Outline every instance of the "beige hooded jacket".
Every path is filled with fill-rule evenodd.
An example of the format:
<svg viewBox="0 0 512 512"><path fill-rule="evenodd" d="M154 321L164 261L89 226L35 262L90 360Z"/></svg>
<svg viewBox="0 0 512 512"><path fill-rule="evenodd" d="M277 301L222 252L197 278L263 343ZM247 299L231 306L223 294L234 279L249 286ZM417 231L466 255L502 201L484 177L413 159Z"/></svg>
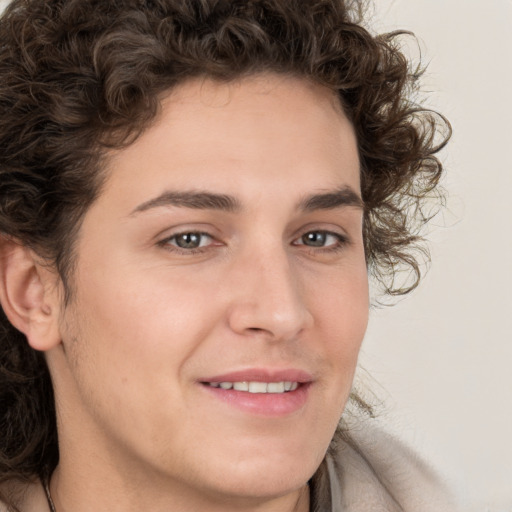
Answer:
<svg viewBox="0 0 512 512"><path fill-rule="evenodd" d="M349 431L354 443L339 442L334 454L328 455L316 478L313 502L311 508L313 512L454 512L458 509L445 486L431 468L412 451L395 438L381 430L373 428L363 428Z"/></svg>

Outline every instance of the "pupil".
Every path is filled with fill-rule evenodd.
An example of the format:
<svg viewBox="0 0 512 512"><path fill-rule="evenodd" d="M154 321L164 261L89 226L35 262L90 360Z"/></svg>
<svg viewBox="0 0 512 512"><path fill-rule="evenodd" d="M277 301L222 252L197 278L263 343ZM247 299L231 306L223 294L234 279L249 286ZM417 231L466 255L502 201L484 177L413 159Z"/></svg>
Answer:
<svg viewBox="0 0 512 512"><path fill-rule="evenodd" d="M177 245L181 248L195 248L199 247L200 243L200 236L196 233L187 233L179 236L176 240Z"/></svg>
<svg viewBox="0 0 512 512"><path fill-rule="evenodd" d="M325 233L311 232L312 233L307 233L303 238L303 242L308 245L312 246L316 246L320 247L325 245L325 241L326 237Z"/></svg>

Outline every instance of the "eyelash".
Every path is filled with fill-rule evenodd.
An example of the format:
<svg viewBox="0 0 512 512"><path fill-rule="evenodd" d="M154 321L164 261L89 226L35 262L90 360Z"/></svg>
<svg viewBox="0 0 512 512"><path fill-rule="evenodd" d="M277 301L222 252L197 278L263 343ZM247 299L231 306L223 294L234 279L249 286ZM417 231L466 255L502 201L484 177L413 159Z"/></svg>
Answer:
<svg viewBox="0 0 512 512"><path fill-rule="evenodd" d="M311 253L335 253L340 251L344 249L349 243L349 239L344 235L331 231L330 230L318 230L314 230L308 231L301 235L297 240L303 240L307 235L314 234L321 234L326 237L333 237L337 240L335 243L324 246L309 246L304 243L298 243L294 240L293 245L306 247Z"/></svg>
<svg viewBox="0 0 512 512"><path fill-rule="evenodd" d="M202 237L207 237L214 241L214 237L208 233L204 232L196 231L186 231L178 233L166 238L157 244L169 251L174 252L181 254L188 255L202 253L210 248L210 243L206 246L201 246L193 248L182 248L176 245L171 244L172 241L182 236L189 235L194 235Z"/></svg>
<svg viewBox="0 0 512 512"><path fill-rule="evenodd" d="M343 250L349 243L349 239L344 235L332 231L319 229L305 232L291 243L295 246L302 246L307 248L308 252L313 254L324 253L334 253ZM171 243L181 236L192 235L209 238L214 242L214 237L208 233L197 231L184 231L173 235L164 239L157 244L168 251L186 255L192 255L205 252L209 250L212 244L197 247L187 248L183 248ZM310 246L304 243L297 243L298 240L303 241L304 237L311 234L320 234L327 237L332 236L338 241L327 246Z"/></svg>

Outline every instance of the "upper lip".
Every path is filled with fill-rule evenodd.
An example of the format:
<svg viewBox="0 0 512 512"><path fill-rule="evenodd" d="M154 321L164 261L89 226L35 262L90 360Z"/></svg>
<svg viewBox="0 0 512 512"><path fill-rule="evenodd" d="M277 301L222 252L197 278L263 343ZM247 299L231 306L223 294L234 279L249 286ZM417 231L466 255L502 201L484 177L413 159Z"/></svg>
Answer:
<svg viewBox="0 0 512 512"><path fill-rule="evenodd" d="M251 368L198 379L202 382L246 382L294 382L303 383L310 382L314 379L309 372L299 369L290 368L285 369Z"/></svg>

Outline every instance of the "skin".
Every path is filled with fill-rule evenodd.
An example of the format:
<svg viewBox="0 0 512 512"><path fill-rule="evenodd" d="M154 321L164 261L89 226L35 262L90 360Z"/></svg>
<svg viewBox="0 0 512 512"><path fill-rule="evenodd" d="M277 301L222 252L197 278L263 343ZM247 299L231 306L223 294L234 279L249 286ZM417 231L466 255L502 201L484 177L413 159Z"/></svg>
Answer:
<svg viewBox="0 0 512 512"><path fill-rule="evenodd" d="M50 485L58 511L110 510L115 511L306 511L310 508L307 482L322 460L347 401L368 316L368 287L362 235L362 208L353 197L360 193L356 135L331 91L297 78L261 74L228 84L198 79L182 84L164 98L158 121L129 147L109 155L106 181L98 198L86 214L79 235L71 305L62 306L62 287L49 285L51 277L39 269L42 291L39 298L47 326L43 333L25 328L30 344L46 352L56 392L61 459ZM217 399L200 381L206 377L250 368L299 369L311 376L305 404L288 414L270 415L247 411ZM202 205L169 204L168 192L230 195L237 208L207 208ZM199 248L179 248L182 233L198 233ZM325 205L325 194L343 198ZM312 195L324 197L323 201L304 203Z"/></svg>

